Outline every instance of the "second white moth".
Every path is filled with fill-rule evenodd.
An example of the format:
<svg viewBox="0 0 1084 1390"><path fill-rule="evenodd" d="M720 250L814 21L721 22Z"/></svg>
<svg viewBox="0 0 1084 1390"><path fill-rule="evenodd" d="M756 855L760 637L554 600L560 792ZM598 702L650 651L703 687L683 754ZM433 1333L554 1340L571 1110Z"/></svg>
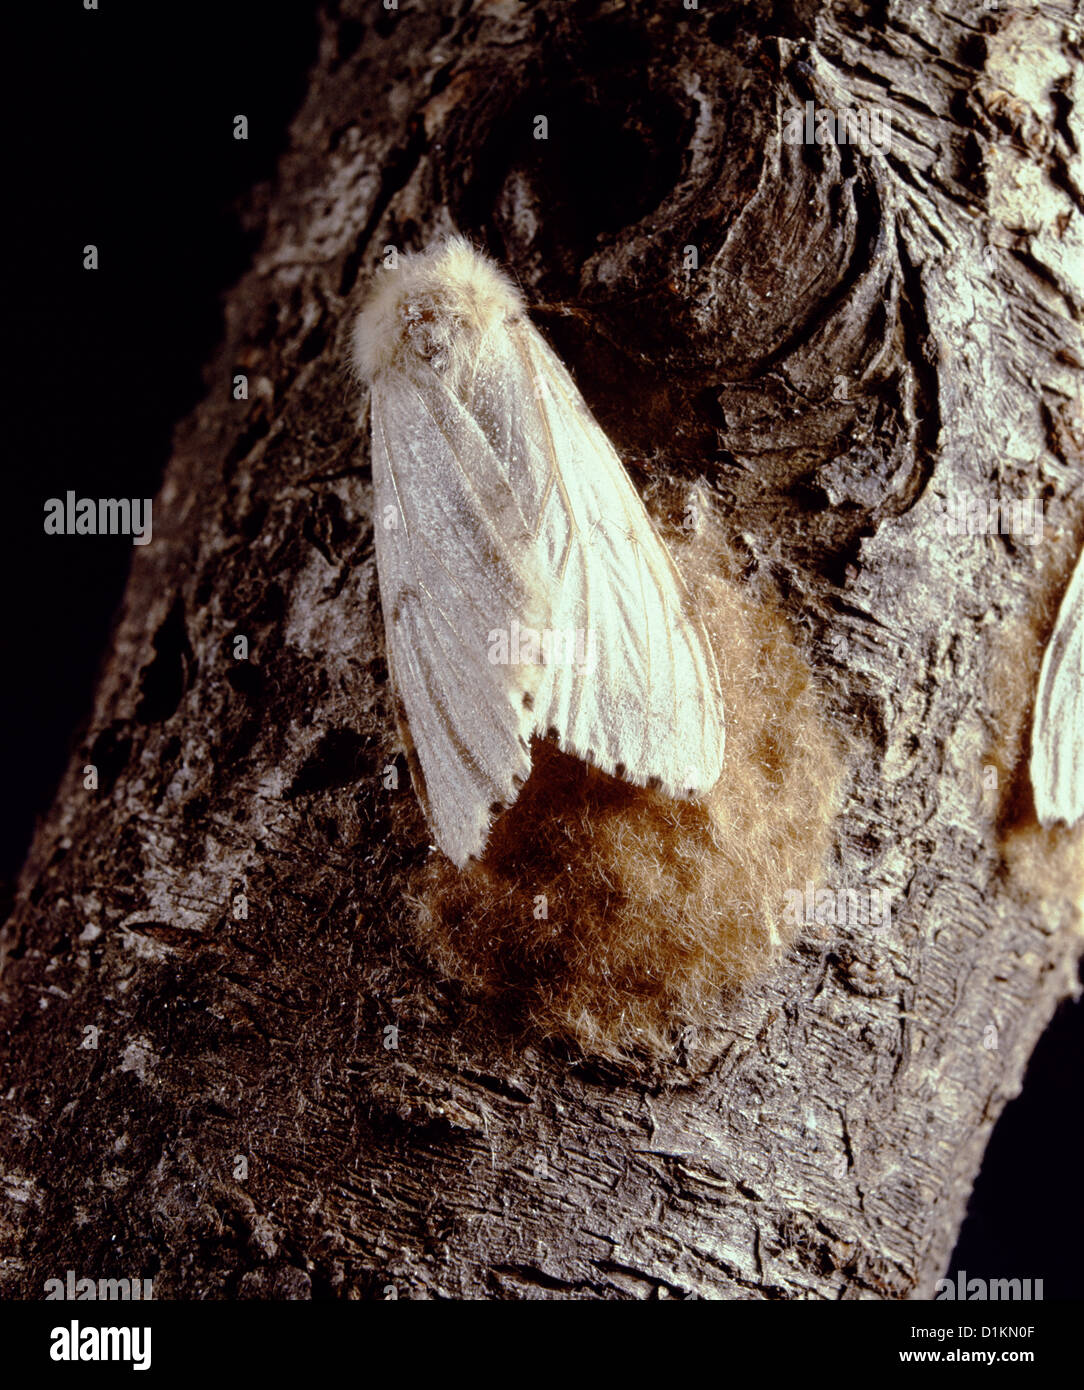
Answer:
<svg viewBox="0 0 1084 1390"><path fill-rule="evenodd" d="M1084 554L1080 555L1043 658L1034 714L1030 770L1037 816L1041 825L1047 828L1063 821L1071 827L1084 818Z"/></svg>
<svg viewBox="0 0 1084 1390"><path fill-rule="evenodd" d="M677 796L708 791L721 775L724 725L714 657L675 566L607 437L592 416L566 369L528 319L520 294L500 270L461 238L450 238L382 273L354 328L353 364L369 387L377 560L390 675L404 708L413 746L412 775L435 842L458 866L483 853L495 809L512 804L531 769L531 737L538 735L609 774Z"/></svg>

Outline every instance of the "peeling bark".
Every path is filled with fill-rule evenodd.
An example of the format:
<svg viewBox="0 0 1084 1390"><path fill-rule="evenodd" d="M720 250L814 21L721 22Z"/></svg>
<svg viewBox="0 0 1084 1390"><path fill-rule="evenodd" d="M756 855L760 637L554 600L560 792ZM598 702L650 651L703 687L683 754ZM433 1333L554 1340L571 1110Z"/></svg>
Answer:
<svg viewBox="0 0 1084 1390"><path fill-rule="evenodd" d="M692 11L650 4L438 3L393 12L348 0L325 15L319 58L269 205L262 251L227 303L227 338L207 371L207 399L178 429L150 547L138 551L87 739L33 843L7 930L3 991L3 1293L34 1298L58 1272L151 1278L160 1297L556 1297L929 1297L949 1257L987 1138L1057 1000L1069 990L1080 945L1080 839L1036 827L1026 779L1027 731L1041 651L1084 534L1081 383L1082 93L1079 22L1067 1L991 11L976 3L757 4ZM749 991L700 1050L648 1075L600 1067L535 1044L434 976L408 946L404 892L428 845L407 780L387 792L380 773L397 756L373 563L368 452L343 364L349 315L387 245L414 246L455 225L510 266L640 486L665 511L679 483L705 478L753 572L775 582L855 756L830 881L886 890L892 927L814 932L772 977ZM785 112L812 100L818 108L879 107L892 115L888 149L786 143ZM942 502L962 497L1044 500L1044 538L946 535ZM250 399L232 400L234 373L248 374ZM534 115L548 115L549 140L533 139Z"/></svg>

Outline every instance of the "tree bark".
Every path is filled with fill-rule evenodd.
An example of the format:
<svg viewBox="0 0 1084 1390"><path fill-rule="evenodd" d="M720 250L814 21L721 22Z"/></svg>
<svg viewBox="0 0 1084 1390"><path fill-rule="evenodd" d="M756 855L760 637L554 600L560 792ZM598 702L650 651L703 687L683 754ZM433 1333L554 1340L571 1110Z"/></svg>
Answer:
<svg viewBox="0 0 1084 1390"><path fill-rule="evenodd" d="M813 0L728 6L493 1L381 7L347 0L324 15L320 54L273 193L248 210L267 224L255 266L228 297L226 339L207 371L207 399L178 429L149 548L138 550L87 737L33 843L7 928L3 988L3 1293L40 1298L46 1278L80 1275L154 1278L155 1297L844 1298L930 1296L947 1263L988 1136L1072 973L1080 948L1080 835L1037 829L1026 776L1029 722L1040 656L1084 532L1081 396L1081 65L1071 3L988 10L973 0L825 7ZM856 755L831 880L882 887L894 905L889 929L816 932L729 1011L700 1061L681 1057L649 1074L594 1064L532 1041L437 977L408 943L404 894L428 842L408 781L386 791L380 772L397 754L373 561L368 448L345 365L349 319L386 246L414 247L456 226L508 264L642 488L707 479L750 566L771 577ZM949 535L939 503L956 497L1043 499L1044 537ZM807 107L888 111L889 147L787 143L786 114Z"/></svg>

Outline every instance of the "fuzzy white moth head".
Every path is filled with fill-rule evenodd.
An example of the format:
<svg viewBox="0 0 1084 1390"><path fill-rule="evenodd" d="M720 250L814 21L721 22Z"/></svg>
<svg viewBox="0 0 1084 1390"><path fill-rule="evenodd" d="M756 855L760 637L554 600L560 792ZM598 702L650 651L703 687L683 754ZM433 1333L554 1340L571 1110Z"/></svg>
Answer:
<svg viewBox="0 0 1084 1390"><path fill-rule="evenodd" d="M425 363L454 384L476 359L485 339L524 313L523 299L511 280L492 262L478 253L464 237L452 236L421 253L403 256L395 269L380 270L368 300L355 322L352 348L353 362L358 375L371 386L378 375L389 370L409 370Z"/></svg>

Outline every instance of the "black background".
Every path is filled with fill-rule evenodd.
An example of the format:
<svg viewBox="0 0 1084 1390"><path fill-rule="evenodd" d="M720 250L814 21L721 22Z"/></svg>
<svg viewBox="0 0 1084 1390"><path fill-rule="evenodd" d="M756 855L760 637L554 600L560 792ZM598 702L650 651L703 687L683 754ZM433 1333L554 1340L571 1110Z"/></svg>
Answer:
<svg viewBox="0 0 1084 1390"><path fill-rule="evenodd" d="M15 246L7 258L8 490L0 559L7 612L0 746L5 779L0 858L4 914L37 817L44 814L89 713L93 686L132 557L129 538L45 536L43 502L72 488L79 496L150 497L157 493L174 426L202 396L201 368L222 333L221 296L246 268L255 245L239 228L235 201L273 173L317 47L316 11L304 3L276 5L250 0L173 4L102 0L99 12L84 12L81 0L17 8L24 32L9 37L8 132L14 155L6 221ZM1084 1164L1079 1067L1084 1048L1084 1006L1063 1004L1033 1057L1022 1096L1007 1107L993 1137L953 1262L970 1276L1043 1278L1046 1299L1084 1295L1078 1252L1084 1245L1079 1183ZM99 246L100 270L82 270L82 247ZM249 117L249 141L233 140L233 116Z"/></svg>

